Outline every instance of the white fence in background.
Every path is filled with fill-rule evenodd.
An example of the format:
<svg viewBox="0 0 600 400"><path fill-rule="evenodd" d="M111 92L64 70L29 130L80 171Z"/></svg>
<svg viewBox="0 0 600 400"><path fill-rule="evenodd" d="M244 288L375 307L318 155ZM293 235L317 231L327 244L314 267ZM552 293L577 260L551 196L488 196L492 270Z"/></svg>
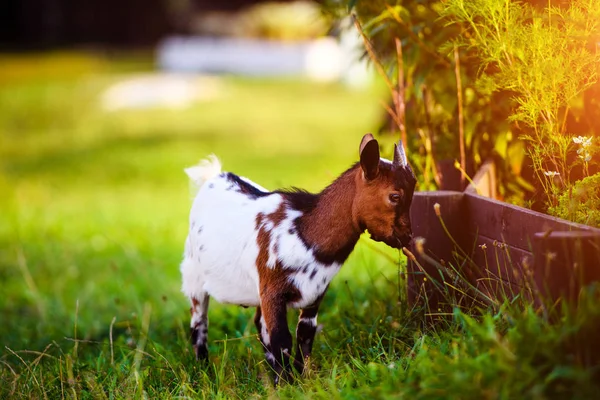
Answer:
<svg viewBox="0 0 600 400"><path fill-rule="evenodd" d="M251 76L304 76L317 81L342 81L352 86L362 86L369 81L370 75L365 61L359 61L362 49L358 36L347 32L339 41L330 37L321 38L306 42L281 42L255 39L233 38L215 38L196 36L175 36L165 39L157 49L158 66L163 70L173 72L221 73Z"/></svg>

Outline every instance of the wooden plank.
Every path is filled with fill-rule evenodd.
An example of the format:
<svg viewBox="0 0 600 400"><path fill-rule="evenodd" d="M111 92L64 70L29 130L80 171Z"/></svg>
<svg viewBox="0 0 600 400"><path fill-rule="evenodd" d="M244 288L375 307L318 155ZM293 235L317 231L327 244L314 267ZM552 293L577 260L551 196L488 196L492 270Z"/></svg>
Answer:
<svg viewBox="0 0 600 400"><path fill-rule="evenodd" d="M482 236L493 238L506 244L530 252L532 248L532 238L536 233L550 231L595 231L600 233L600 229L593 228L585 225L570 222L541 213L480 196L472 193L465 193L465 230L470 233L475 233Z"/></svg>
<svg viewBox="0 0 600 400"><path fill-rule="evenodd" d="M465 192L476 194L489 198L497 199L496 167L492 160L488 160L481 166L465 190Z"/></svg>
<svg viewBox="0 0 600 400"><path fill-rule="evenodd" d="M476 282L473 282L478 289L485 290L486 293L492 294L497 298L505 294L510 296L519 293L521 289L529 285L532 279L531 274L533 262L533 257L532 253L518 248L509 246L494 239L480 235L471 238L471 242L476 246L471 246L472 250L471 259L475 265L479 266L479 275Z"/></svg>
<svg viewBox="0 0 600 400"><path fill-rule="evenodd" d="M451 191L436 191L432 192L419 192L415 193L411 207L411 221L414 238L422 237L426 240L425 246L426 253L435 260L451 260L454 246L436 213L434 206L439 203L439 211L445 225L453 238L464 238L463 226L461 222L464 218L463 207L463 193ZM432 281L423 278L428 274L438 275L436 266L430 264L420 257L414 240L410 249L416 257L416 262L409 260L407 268L408 300L410 304L416 304L426 300L427 306L436 309L442 299L440 291L436 289Z"/></svg>
<svg viewBox="0 0 600 400"><path fill-rule="evenodd" d="M536 285L540 295L552 299L561 297L576 301L580 288L592 282L600 281L600 232L570 232L553 232L548 235L536 234L534 238L534 273Z"/></svg>
<svg viewBox="0 0 600 400"><path fill-rule="evenodd" d="M411 208L411 217L414 237L425 237L424 254L420 255L416 244L412 243L412 251L416 258L408 263L408 276L409 302L413 304L424 301L430 310L446 310L457 304L448 304L453 299L461 299L461 293L447 289L440 291L427 277L440 278L439 264L463 265L462 274L480 291L493 298L501 300L507 296L522 294L540 303L541 299L573 298L581 285L600 280L600 229L574 223L470 193L438 191L416 193ZM446 269L441 280L452 279L452 272ZM439 204L439 217L434 208L435 203ZM470 262L463 262L468 255Z"/></svg>
<svg viewBox="0 0 600 400"><path fill-rule="evenodd" d="M439 258L449 259L452 253L452 241L444 229L443 223L453 238L459 238L464 237L463 225L462 220L464 219L463 204L463 193L451 191L436 191L432 192L418 192L414 195L410 213L411 217L411 223L414 237L421 237L426 239L427 247L431 254ZM434 206L438 203L441 219L437 215Z"/></svg>

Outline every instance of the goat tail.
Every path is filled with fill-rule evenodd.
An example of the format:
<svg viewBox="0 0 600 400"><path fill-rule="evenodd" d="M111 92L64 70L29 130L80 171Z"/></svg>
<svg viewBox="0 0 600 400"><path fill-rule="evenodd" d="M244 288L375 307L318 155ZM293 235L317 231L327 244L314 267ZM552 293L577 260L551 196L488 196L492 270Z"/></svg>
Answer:
<svg viewBox="0 0 600 400"><path fill-rule="evenodd" d="M183 169L188 176L192 185L193 195L195 195L205 182L221 174L221 164L218 158L213 153L206 158L202 160L195 166L190 167Z"/></svg>

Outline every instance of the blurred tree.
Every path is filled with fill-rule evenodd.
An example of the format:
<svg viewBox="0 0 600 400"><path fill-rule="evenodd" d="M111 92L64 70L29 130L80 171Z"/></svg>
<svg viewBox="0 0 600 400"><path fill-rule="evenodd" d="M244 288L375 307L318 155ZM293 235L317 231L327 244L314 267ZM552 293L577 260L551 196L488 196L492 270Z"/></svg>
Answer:
<svg viewBox="0 0 600 400"><path fill-rule="evenodd" d="M162 0L90 0L84 1L62 0L2 0L1 13L3 21L0 31L0 44L2 48L15 50L24 49L49 48L72 45L87 44L135 46L143 46L153 44L172 29L166 10L166 3Z"/></svg>
<svg viewBox="0 0 600 400"><path fill-rule="evenodd" d="M201 0L87 0L83 1L71 0L1 0L0 5L0 49L10 50L51 48L75 45L142 46L154 45L165 35L173 33L188 33L195 15L218 11L223 12L233 12L255 4L265 2L265 0L233 0L223 1Z"/></svg>

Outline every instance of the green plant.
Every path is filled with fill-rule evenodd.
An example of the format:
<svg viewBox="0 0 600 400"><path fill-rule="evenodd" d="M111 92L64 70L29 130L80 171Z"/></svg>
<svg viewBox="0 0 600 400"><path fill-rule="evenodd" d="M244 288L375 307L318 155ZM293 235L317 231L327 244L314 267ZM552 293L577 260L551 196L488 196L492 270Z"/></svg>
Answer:
<svg viewBox="0 0 600 400"><path fill-rule="evenodd" d="M451 74L456 72L452 60L438 53L433 44L447 39L448 32L439 35L430 35L425 43L422 36L432 24L434 28L433 10L422 7L414 7L378 1L374 2L357 2L355 12L362 25L357 22L357 27L363 36L371 60L377 65L380 74L388 84L391 97L391 106L386 107L392 123L383 130L399 131L405 145L419 148L419 155L412 156L412 160L422 177L421 188L428 189L441 184L441 177L436 160L448 152L447 145L439 140L443 134L435 128L440 125L448 130L460 132L460 139L457 143L456 150L460 147L461 163L464 167L465 158L462 117L456 127L444 127L457 108L459 114L463 104L456 103L456 95L450 98L451 102L440 109L438 99L428 87L436 87L427 74L433 70L439 70ZM460 83L454 91L460 94L462 87ZM452 89L453 79L445 89ZM451 152L456 156L454 143ZM435 2L425 2L426 7Z"/></svg>
<svg viewBox="0 0 600 400"><path fill-rule="evenodd" d="M483 244L470 250L461 248L446 227L439 204L435 204L433 208L444 230L455 247L453 260L438 260L429 255L424 238L415 238L416 255L404 248L405 253L421 273L412 271L415 277L432 287L439 299L432 308L427 297L421 297L425 314L442 320L437 325L446 327L445 333L458 327L463 336L459 342L451 342L451 352L458 367L459 359L465 360L464 351L477 357L481 363L477 363L479 384L487 385L495 380L485 373L490 367L507 386L522 385L518 397L564 398L586 398L591 395L593 389L581 377L585 375L593 379L599 379L600 353L595 348L593 336L600 319L600 287L597 282L580 288L577 298L563 301L547 298L537 287L533 271L525 260L520 266L512 262L508 248L505 244L496 242L492 244L495 256L487 259L485 267L476 265L472 258L473 251L486 251L488 246ZM507 285L506 277L498 276L492 271L500 269L501 263L509 260L508 269L513 269L516 286ZM442 391L456 384L450 373L447 381L437 380L438 390ZM529 375L531 379L525 384L507 370L515 368L522 374ZM506 392L493 392L495 397L509 397ZM545 376L543 385L532 376ZM479 352L479 346L487 347L490 352ZM470 362L459 366L468 369ZM473 270L484 272L472 275ZM517 268L521 270L522 274L515 274ZM529 360L526 366L523 360Z"/></svg>
<svg viewBox="0 0 600 400"><path fill-rule="evenodd" d="M499 90L512 92L517 106L509 116L509 120L523 125L527 129L519 136L527 143L526 150L533 163L534 171L546 194L548 207L556 204L556 194L553 188L554 177L558 176L564 189L571 184L571 169L573 165L568 157L572 147L571 135L567 131L567 118L570 109L583 92L595 83L600 62L600 52L596 51L595 41L600 33L600 0L576 0L569 2L568 6L553 6L550 1L544 9L512 0L476 0L470 1L448 0L440 13L451 23L458 23L465 29L458 42L462 45L475 50L480 60L481 75L478 82L479 87L492 92ZM559 174L547 175L544 171L553 171Z"/></svg>
<svg viewBox="0 0 600 400"><path fill-rule="evenodd" d="M407 131L409 156L420 177L421 189L429 190L439 187L443 178L439 169L443 161L458 159L462 169L471 176L484 160L493 157L499 160L499 170L503 182L508 184L501 187L500 193L505 196L517 195L522 197L524 192L532 189L521 176L523 159L520 142L514 140L513 127L503 116L508 115L511 106L510 93L484 91L475 84L480 71L473 59L476 55L472 49L453 46L462 32L459 25L447 25L446 19L440 17L440 10L445 2L433 0L414 2L399 2L387 0L338 2L330 0L328 9L341 18L350 13L354 13L361 26L361 31L372 47L370 58L381 65L380 71L391 84L389 105L384 107L398 115L396 96L403 92L405 116L400 128L396 117L390 116L381 130L382 136L389 132ZM394 88L401 88L398 93L394 93Z"/></svg>
<svg viewBox="0 0 600 400"><path fill-rule="evenodd" d="M598 89L596 76L600 60L595 44L600 36L600 5L598 0L516 2L512 0L437 1L401 2L386 0L340 2L331 0L329 8L336 10L339 17L353 12L360 22L362 31L372 47L371 58L375 55L392 87L403 87L406 115L400 127L394 114L389 118L392 126L382 131L407 131L412 160L421 176L423 189L440 185L439 160L459 159L461 168L470 176L486 158L494 158L498 166L500 196L520 204L528 203L535 189L526 179L532 179L544 188L543 192L534 195L531 204L544 209L555 202L556 197L552 190L552 182L557 179L563 188L581 176L572 160L574 151L571 139L574 134L587 134L599 129L596 116L600 111L600 104L593 100ZM389 90L392 100L386 108L398 115L394 90ZM529 162L533 164L533 175L524 179ZM558 178L545 176L543 171L557 171ZM539 206L540 196L545 197L545 205Z"/></svg>
<svg viewBox="0 0 600 400"><path fill-rule="evenodd" d="M557 205L549 208L550 214L558 217L576 222L593 226L600 227L600 172L576 182L566 191L559 195L557 200Z"/></svg>

